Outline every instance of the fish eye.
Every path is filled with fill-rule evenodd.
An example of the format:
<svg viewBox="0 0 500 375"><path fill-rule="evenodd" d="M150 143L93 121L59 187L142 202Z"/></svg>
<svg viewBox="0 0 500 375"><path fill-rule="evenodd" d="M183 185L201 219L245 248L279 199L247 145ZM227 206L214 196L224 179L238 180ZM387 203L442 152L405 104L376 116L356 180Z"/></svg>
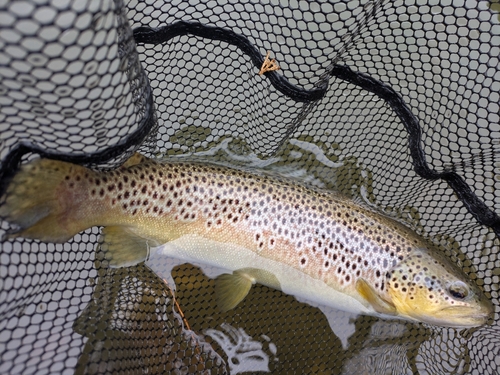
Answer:
<svg viewBox="0 0 500 375"><path fill-rule="evenodd" d="M466 298L469 294L469 290L466 284L460 281L457 281L450 285L448 289L448 293L454 298L458 300L462 300Z"/></svg>

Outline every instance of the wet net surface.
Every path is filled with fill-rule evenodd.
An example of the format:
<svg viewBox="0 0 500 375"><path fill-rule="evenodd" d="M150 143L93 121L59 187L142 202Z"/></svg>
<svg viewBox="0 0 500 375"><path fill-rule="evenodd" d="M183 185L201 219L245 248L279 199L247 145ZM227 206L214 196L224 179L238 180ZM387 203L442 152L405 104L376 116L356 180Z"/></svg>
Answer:
<svg viewBox="0 0 500 375"><path fill-rule="evenodd" d="M125 269L107 269L101 262L97 244L101 228L89 228L63 245L18 239L1 242L0 266L0 372L13 374L76 373L257 373L267 371L278 374L497 374L499 366L500 335L498 310L500 210L498 199L500 8L497 1L383 1L315 2L307 1L110 2L19 2L0 2L0 177L3 183L20 164L38 155L84 164L97 169L116 168L136 150L156 159L184 155L269 170L302 179L306 183L339 191L395 217L442 248L486 292L496 307L492 324L473 330L447 329L334 312L327 314L278 291L257 285L237 308L225 314L216 310L213 280L196 265L143 264ZM267 50L280 66L279 70L258 75ZM1 232L9 230L9 223L2 222Z"/></svg>

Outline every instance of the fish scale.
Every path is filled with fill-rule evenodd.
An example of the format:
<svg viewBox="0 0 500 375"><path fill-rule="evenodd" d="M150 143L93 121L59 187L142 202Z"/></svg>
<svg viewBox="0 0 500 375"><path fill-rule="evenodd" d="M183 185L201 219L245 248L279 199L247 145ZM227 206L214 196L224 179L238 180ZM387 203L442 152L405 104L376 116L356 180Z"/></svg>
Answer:
<svg viewBox="0 0 500 375"><path fill-rule="evenodd" d="M227 173L224 168L215 166L204 166L192 163L164 164L160 170L155 163L132 167L128 174L120 173L108 180L101 190L104 194L100 195L93 191L95 196L104 201L112 203L110 208L117 206L127 215L145 215L162 220L163 216L172 216L176 222L184 224L203 222L208 236L212 230L219 239L221 234L214 230L217 226L230 232L229 227L252 233L253 247L264 256L276 260L283 260L282 250L286 253L288 263L329 283L339 284L344 288L353 288L359 277L372 281L381 292L385 292L384 281L386 273L405 257L408 251L408 242L399 233L392 235L373 222L368 215L372 213L357 206L344 204L332 194L308 189L300 185L238 171ZM157 239L161 243L176 239L171 237ZM390 223L394 232L401 228L394 223ZM384 239L388 236L394 237L390 243Z"/></svg>
<svg viewBox="0 0 500 375"><path fill-rule="evenodd" d="M465 326L483 324L493 309L491 304L465 274L424 240L403 225L333 192L305 186L296 181L253 171L247 171L206 163L182 161L160 163L136 155L120 168L111 172L97 172L72 164L42 159L25 165L9 184L0 215L20 227L20 231L10 235L60 242L91 226L102 225L102 245L111 266L128 266L146 259L150 249L170 243L170 255L222 267L234 272L218 280L223 297L219 301L227 308L232 308L246 295L252 283L257 282L337 307L385 317L390 316L429 322L433 324ZM456 319L449 317L449 310L437 318L441 311L451 306L458 310ZM428 313L428 305L435 309Z"/></svg>

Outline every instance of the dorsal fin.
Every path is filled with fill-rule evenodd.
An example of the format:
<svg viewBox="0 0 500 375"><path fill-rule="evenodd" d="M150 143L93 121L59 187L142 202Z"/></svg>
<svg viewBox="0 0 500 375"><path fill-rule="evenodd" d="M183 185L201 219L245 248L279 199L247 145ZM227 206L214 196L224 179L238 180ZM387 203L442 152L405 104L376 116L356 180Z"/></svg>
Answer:
<svg viewBox="0 0 500 375"><path fill-rule="evenodd" d="M135 165L143 163L147 161L152 160L143 155L139 153L136 152L120 166L120 169L125 169Z"/></svg>

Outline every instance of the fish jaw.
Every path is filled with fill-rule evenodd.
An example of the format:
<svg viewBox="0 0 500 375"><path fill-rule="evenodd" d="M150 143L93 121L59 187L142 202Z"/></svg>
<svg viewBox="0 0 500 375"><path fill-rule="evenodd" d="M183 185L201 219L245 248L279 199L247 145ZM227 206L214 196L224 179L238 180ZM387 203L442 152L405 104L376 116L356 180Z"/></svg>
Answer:
<svg viewBox="0 0 500 375"><path fill-rule="evenodd" d="M487 324L492 317L493 311L493 305L488 301L483 301L473 306L455 306L447 307L437 310L431 311L424 309L415 308L415 304L410 305L398 299L393 300L400 317L436 326L455 328L469 328L478 327Z"/></svg>
<svg viewBox="0 0 500 375"><path fill-rule="evenodd" d="M442 325L454 328L469 328L478 327L487 324L490 319L492 319L493 311L493 305L484 303L479 310L473 307L452 307L443 309L436 313L436 319L428 319L428 324L438 325Z"/></svg>

